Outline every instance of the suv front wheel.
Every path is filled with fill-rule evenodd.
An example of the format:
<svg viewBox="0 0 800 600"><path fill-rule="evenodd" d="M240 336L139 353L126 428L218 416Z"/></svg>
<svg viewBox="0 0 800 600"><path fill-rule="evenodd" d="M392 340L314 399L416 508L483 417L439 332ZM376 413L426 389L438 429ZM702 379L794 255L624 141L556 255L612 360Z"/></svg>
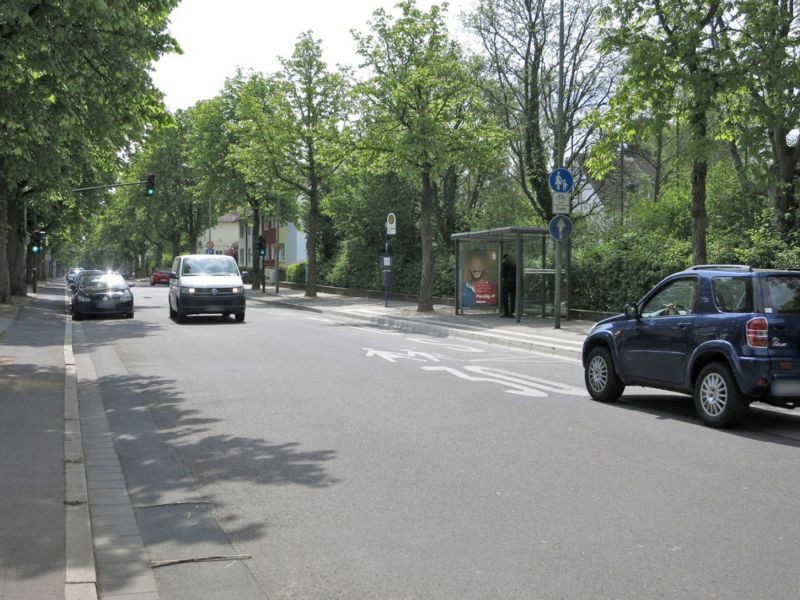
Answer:
<svg viewBox="0 0 800 600"><path fill-rule="evenodd" d="M747 411L748 405L738 388L729 367L722 363L714 362L705 366L700 373L695 384L694 395L694 401L697 414L706 425L722 428L734 426L742 419Z"/></svg>
<svg viewBox="0 0 800 600"><path fill-rule="evenodd" d="M606 347L598 346L591 350L586 361L585 374L585 383L588 391L592 398L601 402L615 402L622 394L626 387L616 372L610 352Z"/></svg>

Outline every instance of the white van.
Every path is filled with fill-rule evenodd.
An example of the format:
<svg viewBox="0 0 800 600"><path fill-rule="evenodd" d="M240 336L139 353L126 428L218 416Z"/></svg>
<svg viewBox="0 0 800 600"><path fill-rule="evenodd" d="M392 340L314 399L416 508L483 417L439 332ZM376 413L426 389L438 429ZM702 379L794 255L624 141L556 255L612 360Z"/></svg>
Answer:
<svg viewBox="0 0 800 600"><path fill-rule="evenodd" d="M184 322L186 316L196 314L221 314L226 320L233 313L237 322L243 322L245 318L245 289L237 264L231 256L198 254L175 257L170 274L169 303L169 315L178 322Z"/></svg>

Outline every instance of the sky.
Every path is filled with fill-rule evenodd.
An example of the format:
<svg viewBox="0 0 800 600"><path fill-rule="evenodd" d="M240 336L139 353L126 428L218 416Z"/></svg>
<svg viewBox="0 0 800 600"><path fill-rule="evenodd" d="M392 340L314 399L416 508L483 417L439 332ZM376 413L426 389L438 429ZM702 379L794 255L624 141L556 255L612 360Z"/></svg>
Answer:
<svg viewBox="0 0 800 600"><path fill-rule="evenodd" d="M351 30L367 31L367 23L375 9L382 7L389 10L396 4L395 0L183 0L170 17L170 31L183 50L183 55L165 55L155 64L153 82L164 93L167 107L171 110L189 107L199 100L214 97L222 88L226 78L231 77L239 67L268 73L279 69L278 56L290 57L298 35L310 29L317 38L321 38L324 57L329 66L340 64L355 66L359 63ZM471 11L477 0L450 0L447 21L452 32L460 38L460 14ZM428 9L432 0L417 0L418 7Z"/></svg>

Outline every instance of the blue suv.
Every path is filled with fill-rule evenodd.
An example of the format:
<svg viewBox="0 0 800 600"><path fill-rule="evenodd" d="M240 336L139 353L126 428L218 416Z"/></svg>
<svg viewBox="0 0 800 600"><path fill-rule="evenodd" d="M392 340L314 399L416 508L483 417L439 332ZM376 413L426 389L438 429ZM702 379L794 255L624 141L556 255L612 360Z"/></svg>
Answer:
<svg viewBox="0 0 800 600"><path fill-rule="evenodd" d="M701 265L667 276L638 302L626 306L623 314L598 322L585 339L582 355L586 386L593 399L603 402L617 401L627 385L648 386L692 395L697 413L703 422L714 427L732 427L744 416L750 403L756 401L791 408L800 405L800 270L762 270L740 265Z"/></svg>

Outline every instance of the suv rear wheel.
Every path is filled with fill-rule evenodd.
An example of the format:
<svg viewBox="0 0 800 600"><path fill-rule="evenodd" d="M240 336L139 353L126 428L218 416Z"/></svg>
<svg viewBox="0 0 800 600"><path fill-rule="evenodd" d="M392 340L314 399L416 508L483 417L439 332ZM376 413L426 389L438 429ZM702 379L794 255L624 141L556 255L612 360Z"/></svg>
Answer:
<svg viewBox="0 0 800 600"><path fill-rule="evenodd" d="M695 384L694 395L694 401L697 414L706 425L722 428L734 426L744 417L748 406L737 386L729 367L723 363L715 362L705 366L700 373Z"/></svg>
<svg viewBox="0 0 800 600"><path fill-rule="evenodd" d="M615 402L623 393L625 386L617 374L609 350L601 345L591 350L587 359L585 370L585 383L588 391L592 398L601 402Z"/></svg>

